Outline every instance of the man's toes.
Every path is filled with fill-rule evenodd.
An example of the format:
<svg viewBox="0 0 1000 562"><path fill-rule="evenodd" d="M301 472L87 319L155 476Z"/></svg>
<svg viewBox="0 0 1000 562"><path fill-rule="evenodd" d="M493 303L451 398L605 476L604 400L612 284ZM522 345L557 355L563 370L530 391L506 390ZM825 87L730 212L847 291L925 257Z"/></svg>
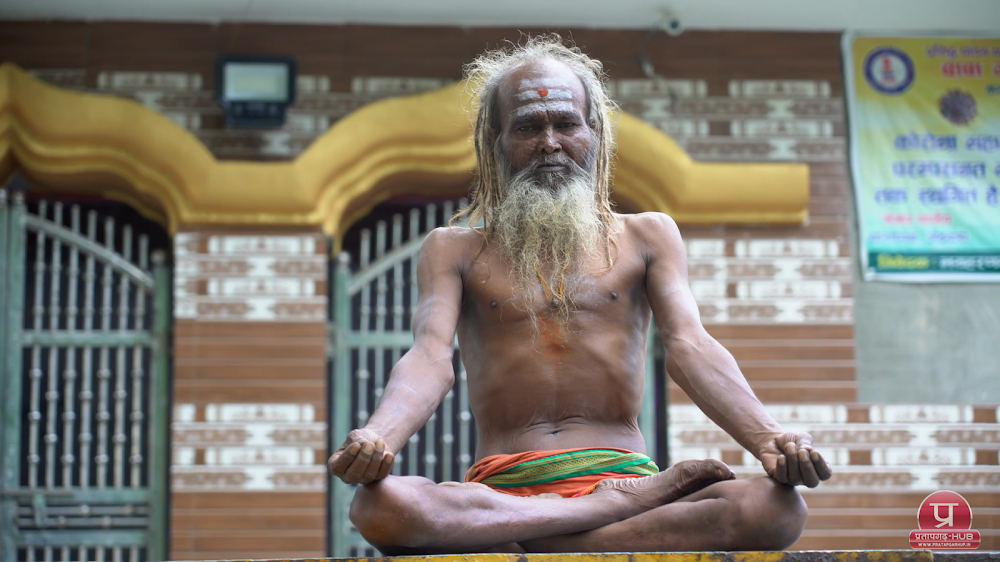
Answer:
<svg viewBox="0 0 1000 562"><path fill-rule="evenodd" d="M707 471L706 479L711 479L718 481L734 479L735 475L728 465L718 460L708 459L702 469Z"/></svg>
<svg viewBox="0 0 1000 562"><path fill-rule="evenodd" d="M731 479L733 474L729 467L720 461L709 459L704 460L694 460L684 461L677 463L676 467L680 469L683 481L694 484L699 482L712 483L719 481Z"/></svg>
<svg viewBox="0 0 1000 562"><path fill-rule="evenodd" d="M682 461L673 466L670 470L674 472L675 478L674 485L679 493L683 496L696 492L714 483L731 479L734 475L727 465L719 461L709 459L705 460L694 460Z"/></svg>

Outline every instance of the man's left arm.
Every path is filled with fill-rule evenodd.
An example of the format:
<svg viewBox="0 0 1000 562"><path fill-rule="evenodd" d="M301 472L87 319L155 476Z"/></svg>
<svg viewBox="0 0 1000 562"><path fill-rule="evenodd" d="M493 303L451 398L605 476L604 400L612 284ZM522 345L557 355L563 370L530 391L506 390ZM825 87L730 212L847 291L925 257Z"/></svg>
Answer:
<svg viewBox="0 0 1000 562"><path fill-rule="evenodd" d="M688 283L686 258L680 234L674 221L661 213L647 213L635 218L642 223L635 231L643 240L646 251L646 291L666 352L666 366L668 374L709 417L761 461L767 474L782 483L814 487L831 476L831 468L819 452L813 449L811 436L806 433L786 433L761 404L746 381L732 355L707 332L701 323L699 312Z"/></svg>

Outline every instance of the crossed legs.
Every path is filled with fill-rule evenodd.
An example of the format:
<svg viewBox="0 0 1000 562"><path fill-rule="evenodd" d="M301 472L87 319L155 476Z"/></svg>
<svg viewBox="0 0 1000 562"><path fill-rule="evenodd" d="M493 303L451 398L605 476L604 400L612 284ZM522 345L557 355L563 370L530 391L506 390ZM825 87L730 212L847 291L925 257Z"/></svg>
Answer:
<svg viewBox="0 0 1000 562"><path fill-rule="evenodd" d="M749 480L718 482L675 502L658 507L622 521L585 532L520 542L527 552L630 552L776 550L788 548L799 538L806 521L807 511L804 501L793 487L781 484L768 477Z"/></svg>
<svg viewBox="0 0 1000 562"><path fill-rule="evenodd" d="M454 553L498 551L557 552L718 550L781 550L796 541L806 521L806 506L797 492L768 478L734 481L728 467L715 461L686 461L652 477L604 481L593 494L578 498L516 497L498 493L480 484L437 484L420 477L392 477L358 488L350 514L353 523L370 543L386 555Z"/></svg>

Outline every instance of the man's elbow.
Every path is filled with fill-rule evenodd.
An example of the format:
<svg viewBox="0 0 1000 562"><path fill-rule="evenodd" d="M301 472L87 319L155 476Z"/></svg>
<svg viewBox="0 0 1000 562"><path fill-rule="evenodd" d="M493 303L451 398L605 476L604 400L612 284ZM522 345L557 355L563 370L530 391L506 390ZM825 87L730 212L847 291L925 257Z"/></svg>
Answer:
<svg viewBox="0 0 1000 562"><path fill-rule="evenodd" d="M453 345L436 344L438 345L423 345L423 357L427 364L442 368L446 368L449 372L453 372L453 366L455 349Z"/></svg>
<svg viewBox="0 0 1000 562"><path fill-rule="evenodd" d="M667 353L674 356L681 356L698 355L713 346L718 344L710 334L706 331L702 325L698 325L668 332L661 332L664 345Z"/></svg>
<svg viewBox="0 0 1000 562"><path fill-rule="evenodd" d="M430 372L445 383L450 384L454 382L454 357L455 349L453 345L438 345L417 341L398 363L401 368L408 368L413 367Z"/></svg>

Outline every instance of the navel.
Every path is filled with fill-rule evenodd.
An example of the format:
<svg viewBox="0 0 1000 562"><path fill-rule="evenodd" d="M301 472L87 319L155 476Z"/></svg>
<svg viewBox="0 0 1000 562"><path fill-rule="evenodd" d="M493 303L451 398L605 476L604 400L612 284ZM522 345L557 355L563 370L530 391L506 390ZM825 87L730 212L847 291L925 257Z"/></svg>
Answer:
<svg viewBox="0 0 1000 562"><path fill-rule="evenodd" d="M490 304L491 309L495 309L498 305L498 301L496 300L492 300Z"/></svg>
<svg viewBox="0 0 1000 562"><path fill-rule="evenodd" d="M616 291L611 291L610 294L610 296L612 300L616 300L618 299L618 295Z"/></svg>

